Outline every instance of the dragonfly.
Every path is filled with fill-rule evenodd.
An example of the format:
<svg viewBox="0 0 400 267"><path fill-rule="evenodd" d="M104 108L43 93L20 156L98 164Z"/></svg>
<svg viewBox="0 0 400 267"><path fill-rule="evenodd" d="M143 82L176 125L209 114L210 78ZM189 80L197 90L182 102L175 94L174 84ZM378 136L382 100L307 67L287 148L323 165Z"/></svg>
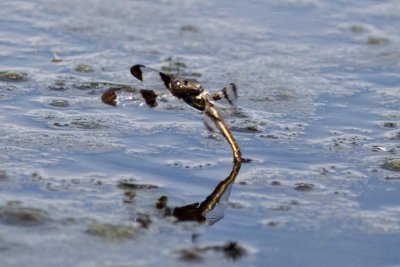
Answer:
<svg viewBox="0 0 400 267"><path fill-rule="evenodd" d="M208 129L213 128L207 121L210 120L229 143L233 152L234 162L242 162L241 152L237 142L225 121L222 114L221 108L218 106L220 102L224 102L233 107L237 96L237 88L234 83L230 83L221 90L211 93L205 90L199 82L193 79L186 79L167 74L152 68L139 64L130 67L130 74L144 84L146 89L141 89L140 92L145 101L148 106L153 107L157 106L157 93L162 94L166 92L166 88L171 94L197 110L201 111L205 117L204 121ZM131 97L134 89L115 88L107 90L102 96L102 101L107 104L115 106Z"/></svg>

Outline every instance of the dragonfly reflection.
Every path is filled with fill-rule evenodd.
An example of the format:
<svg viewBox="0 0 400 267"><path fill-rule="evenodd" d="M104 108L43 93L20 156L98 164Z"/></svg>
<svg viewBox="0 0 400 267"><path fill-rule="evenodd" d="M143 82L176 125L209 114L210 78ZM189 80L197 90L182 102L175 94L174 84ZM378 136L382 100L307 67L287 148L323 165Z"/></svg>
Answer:
<svg viewBox="0 0 400 267"><path fill-rule="evenodd" d="M203 202L199 203L195 203L180 207L174 208L172 214L180 221L190 221L207 222L211 224L219 220L223 217L223 211L220 213L217 211L213 213L218 205L222 205L224 201L227 201L230 193L231 187L237 176L240 170L241 166L241 161L235 161L231 173L225 179L218 184L214 190Z"/></svg>

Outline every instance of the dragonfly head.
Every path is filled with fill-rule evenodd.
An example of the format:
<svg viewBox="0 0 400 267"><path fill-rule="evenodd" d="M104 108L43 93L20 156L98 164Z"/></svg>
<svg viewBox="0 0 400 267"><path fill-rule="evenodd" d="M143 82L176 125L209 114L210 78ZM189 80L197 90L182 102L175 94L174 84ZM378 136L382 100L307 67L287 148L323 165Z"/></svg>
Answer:
<svg viewBox="0 0 400 267"><path fill-rule="evenodd" d="M172 93L178 95L197 95L203 92L204 90L201 84L198 82L194 80L182 79L174 79L171 86L172 86Z"/></svg>

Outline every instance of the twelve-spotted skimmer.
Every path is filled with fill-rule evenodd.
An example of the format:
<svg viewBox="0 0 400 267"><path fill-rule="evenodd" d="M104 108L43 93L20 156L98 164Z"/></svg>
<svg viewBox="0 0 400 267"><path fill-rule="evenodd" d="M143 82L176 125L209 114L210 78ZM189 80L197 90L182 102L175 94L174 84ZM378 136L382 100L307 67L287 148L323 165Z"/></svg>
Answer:
<svg viewBox="0 0 400 267"><path fill-rule="evenodd" d="M216 105L216 101L224 101L233 106L237 96L237 89L235 84L231 83L226 86L221 90L216 92L210 93L205 90L200 83L194 80L178 78L142 65L135 65L131 67L130 72L135 78L145 83L149 88L140 90L141 94L149 106L153 107L157 105L157 95L154 91L162 93L167 88L171 94L187 103L189 105L198 110L202 111L206 118L210 119L230 144L233 151L234 161L238 163L242 161L240 149L233 135L224 120L220 110ZM111 89L104 93L102 97L103 102L115 106L120 102L121 98L129 96L120 88L116 89Z"/></svg>

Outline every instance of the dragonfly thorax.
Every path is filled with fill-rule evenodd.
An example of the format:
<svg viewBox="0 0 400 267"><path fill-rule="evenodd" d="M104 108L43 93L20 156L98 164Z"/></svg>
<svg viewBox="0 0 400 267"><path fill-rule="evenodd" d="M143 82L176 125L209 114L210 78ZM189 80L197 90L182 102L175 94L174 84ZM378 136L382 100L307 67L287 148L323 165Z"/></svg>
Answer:
<svg viewBox="0 0 400 267"><path fill-rule="evenodd" d="M171 84L171 88L170 89L172 94L178 97L196 96L203 92L204 90L201 84L198 82L194 80L180 79L174 79Z"/></svg>

